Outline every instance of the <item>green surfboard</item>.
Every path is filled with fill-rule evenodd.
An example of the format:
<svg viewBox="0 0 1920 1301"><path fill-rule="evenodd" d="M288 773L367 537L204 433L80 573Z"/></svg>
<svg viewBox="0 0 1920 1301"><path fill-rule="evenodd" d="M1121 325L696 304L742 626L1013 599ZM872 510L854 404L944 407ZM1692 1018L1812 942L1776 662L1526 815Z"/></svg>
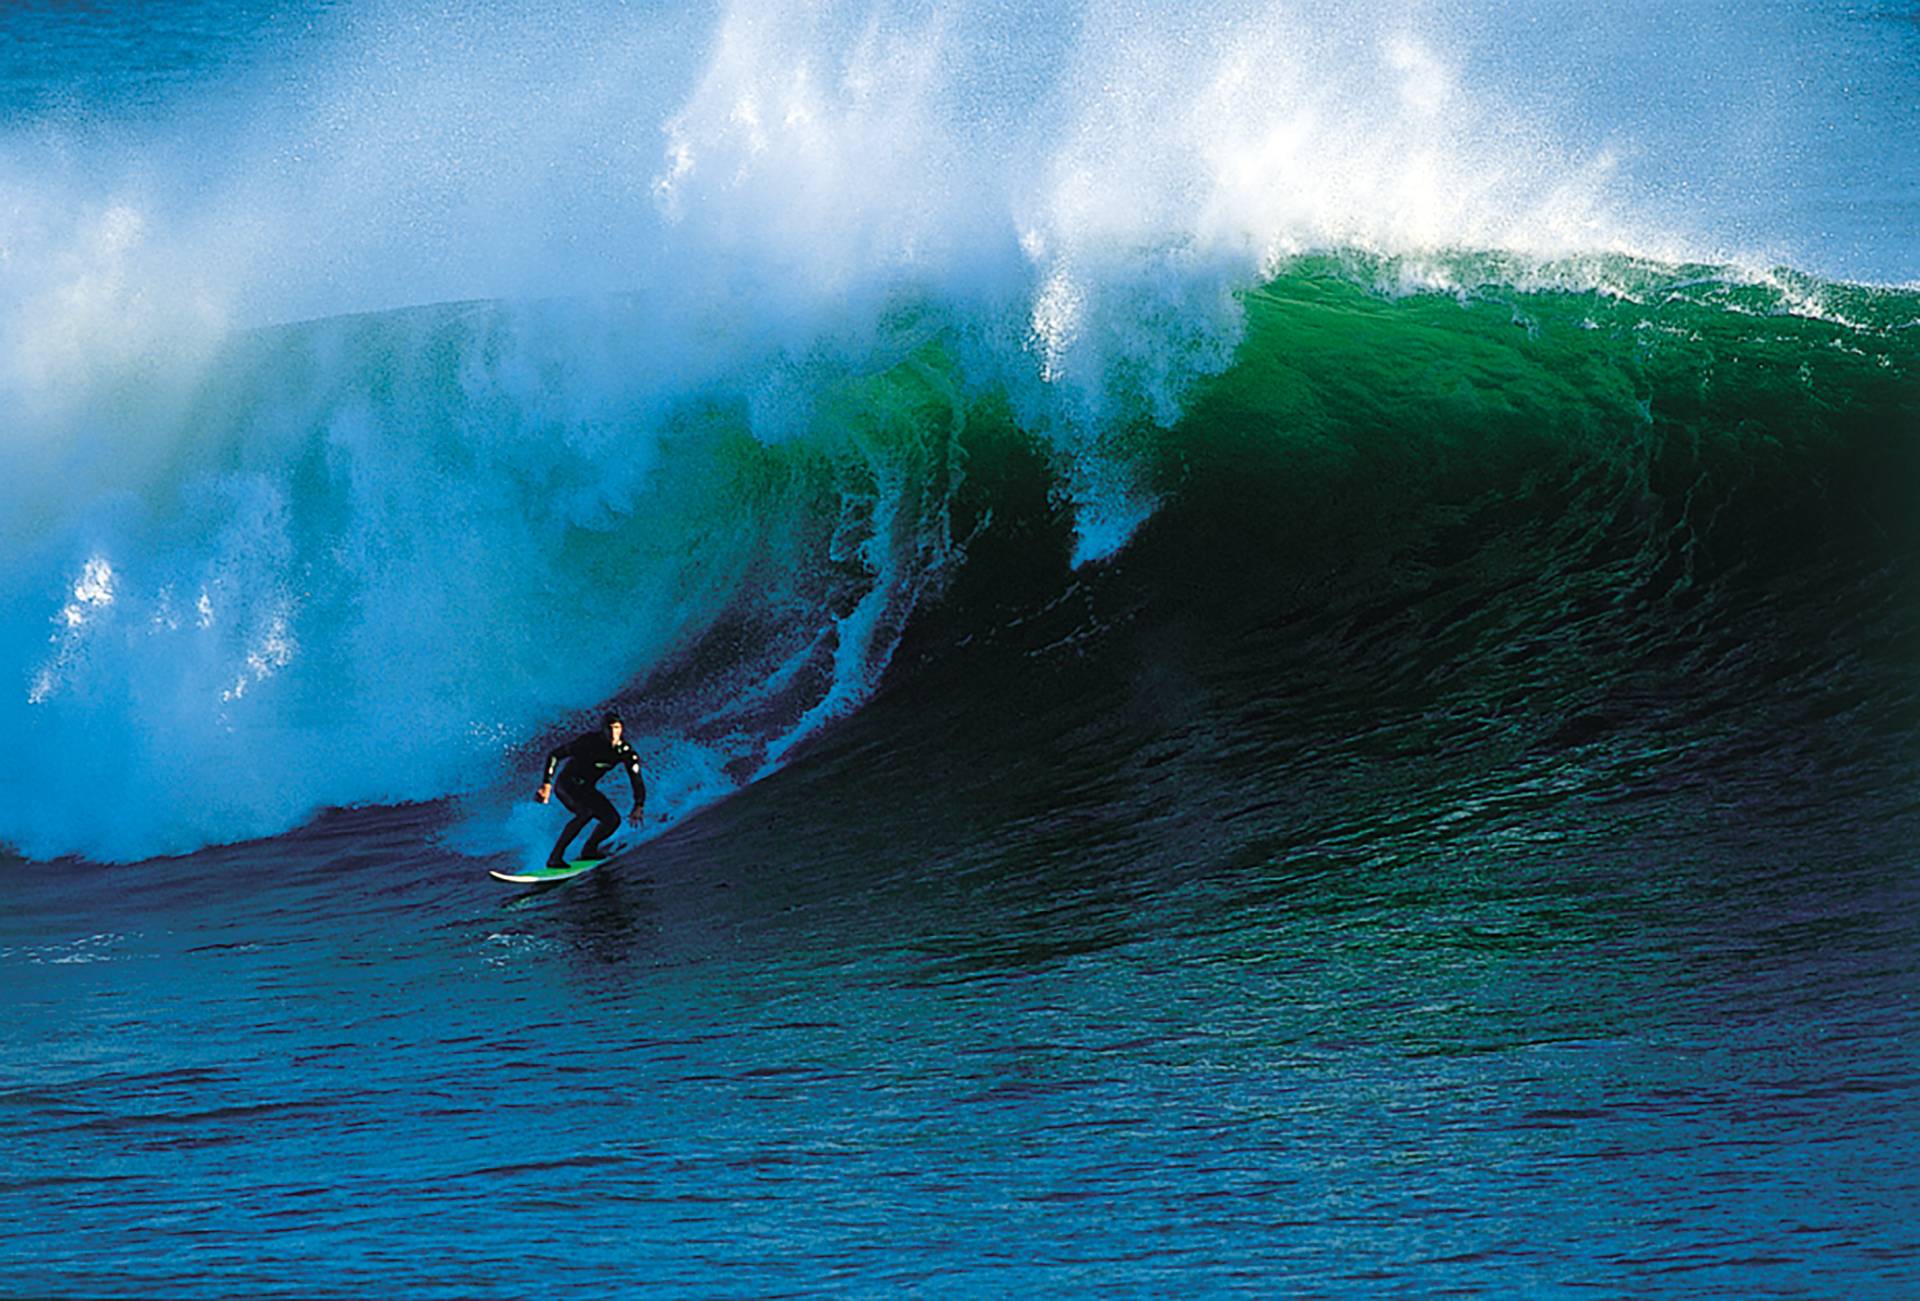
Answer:
<svg viewBox="0 0 1920 1301"><path fill-rule="evenodd" d="M489 875L499 881L518 884L537 884L562 881L581 875L618 856L617 853L601 857L568 860L563 868L555 868L544 865L514 873L490 870Z"/></svg>

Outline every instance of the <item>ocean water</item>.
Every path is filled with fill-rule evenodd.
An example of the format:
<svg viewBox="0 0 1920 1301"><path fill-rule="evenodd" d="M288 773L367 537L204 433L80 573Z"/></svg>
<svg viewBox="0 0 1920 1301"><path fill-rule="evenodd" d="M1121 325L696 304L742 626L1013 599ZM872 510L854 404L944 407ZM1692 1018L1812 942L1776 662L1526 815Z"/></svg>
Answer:
<svg viewBox="0 0 1920 1301"><path fill-rule="evenodd" d="M1010 6L941 4L661 9L581 1L541 9L334 3L13 5L0 14L0 731L15 759L0 772L0 1152L0 1294L71 1296L972 1295L1914 1295L1920 1273L1920 11L1907 4ZM631 855L561 888L518 892L486 876L542 855L561 818L529 800L547 747L619 707L647 769L648 819Z"/></svg>

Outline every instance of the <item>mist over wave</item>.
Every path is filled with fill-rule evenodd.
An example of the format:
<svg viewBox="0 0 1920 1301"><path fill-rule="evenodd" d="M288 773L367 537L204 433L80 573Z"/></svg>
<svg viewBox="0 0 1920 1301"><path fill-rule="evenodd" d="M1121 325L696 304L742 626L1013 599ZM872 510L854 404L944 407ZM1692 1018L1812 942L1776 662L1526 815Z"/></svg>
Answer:
<svg viewBox="0 0 1920 1301"><path fill-rule="evenodd" d="M1454 58L1444 13L1394 5L1145 11L1100 5L1019 16L992 8L831 6L776 16L745 6L684 18L575 6L537 19L485 9L424 24L403 8L330 16L277 62L217 71L131 121L36 114L1 137L0 382L7 473L0 489L0 726L23 743L0 810L0 839L35 857L131 858L283 831L324 806L469 795L475 843L533 843L545 822L509 807L531 747L634 688L658 810L681 814L750 780L873 692L911 621L995 524L991 511L955 520L972 428L1006 425L1038 448L1081 565L1113 557L1170 492L1150 431L1178 428L1196 387L1230 369L1246 334L1246 294L1321 252L1381 300L1508 288L1639 300L1695 275L1735 284L1755 275L1658 264L1728 251L1702 230L1652 229L1610 150L1573 148ZM1774 277L1756 311L1847 317L1849 298L1816 281Z"/></svg>

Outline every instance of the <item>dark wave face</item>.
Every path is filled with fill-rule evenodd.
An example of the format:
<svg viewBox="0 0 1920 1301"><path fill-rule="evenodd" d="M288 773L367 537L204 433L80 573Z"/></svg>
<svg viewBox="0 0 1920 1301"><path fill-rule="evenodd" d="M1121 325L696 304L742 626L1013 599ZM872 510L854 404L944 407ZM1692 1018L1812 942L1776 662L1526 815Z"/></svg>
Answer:
<svg viewBox="0 0 1920 1301"><path fill-rule="evenodd" d="M36 756L7 815L22 847L152 852L269 831L320 806L469 794L468 845L537 842L529 812L507 813L505 772L570 721L567 700L622 700L640 723L659 808L683 815L747 784L944 647L1025 646L1037 627L1090 655L1120 630L1206 628L1178 658L1218 659L1222 699L1343 698L1340 674L1382 704L1400 689L1444 692L1458 747L1531 747L1545 736L1644 753L1664 728L1773 727L1778 748L1799 744L1798 710L1831 711L1891 791L1910 717L1915 294L1791 279L1770 283L1610 258L1560 265L1466 256L1409 261L1309 258L1232 302L1233 350L1202 334L1187 353L1158 335L1147 374L1113 363L1114 419L1072 422L1003 383L972 319L902 304L858 354L785 365L784 432L768 436L765 387L727 376L666 396L608 368L655 329L645 304L453 307L281 327L225 344L166 405L133 379L95 399L89 421L126 413L193 433L91 471L114 509L81 513L51 494L16 515L17 535L53 624L16 644L27 690L8 707ZM62 774L108 728L130 761L102 775L120 817L97 821ZM1185 370L1182 404L1162 427L1147 394ZM1005 685L986 668L962 693L991 702ZM38 469L50 484L77 466L57 459ZM894 664L903 635L920 659ZM634 424L650 437L617 454Z"/></svg>
<svg viewBox="0 0 1920 1301"><path fill-rule="evenodd" d="M1913 485L1920 482L1917 296L1837 286L1741 284L1701 272L1619 264L1609 293L1487 281L1453 294L1379 292L1396 267L1309 260L1246 296L1246 333L1230 369L1201 385L1172 429L1142 424L1107 436L1100 451L1138 467L1130 491L1154 503L1151 517L1109 563L1074 568L1073 511L1052 452L992 401L939 415L940 493L957 558L918 608L882 690L887 718L853 725L880 800L897 770L885 755L930 728L971 737L994 784L1056 781L1058 757L1045 738L1087 726L1103 738L1086 756L1088 771L1245 824L1273 820L1294 838L1292 797L1342 770L1405 771L1400 813L1341 811L1366 823L1457 799L1474 826L1517 822L1542 807L1574 822L1555 833L1603 845L1615 835L1609 808L1632 822L1662 802L1701 801L1771 821L1794 808L1811 838L1882 821L1897 844L1911 812L1920 671ZM690 653L681 674L711 682L743 632L735 625ZM638 693L669 725L678 706L658 682Z"/></svg>
<svg viewBox="0 0 1920 1301"><path fill-rule="evenodd" d="M1247 296L1247 333L1231 369L1202 386L1177 427L1131 434L1157 511L1110 565L1069 571L1065 523L1040 453L1008 426L970 428L954 528L969 537L966 566L913 630L891 680L902 698L857 751L933 731L970 737L997 786L1046 790L1073 807L1077 779L1123 788L1164 816L1218 819L1238 856L1333 836L1386 856L1442 837L1547 838L1569 852L1609 852L1647 826L1721 818L1787 858L1839 842L1873 844L1896 859L1913 849L1920 677L1914 485L1920 482L1920 342L1914 294L1827 286L1761 287L1646 266L1615 268L1632 289L1614 294L1487 282L1459 294L1381 295L1370 284L1393 269L1307 261ZM1086 738L1063 762L1057 736Z"/></svg>

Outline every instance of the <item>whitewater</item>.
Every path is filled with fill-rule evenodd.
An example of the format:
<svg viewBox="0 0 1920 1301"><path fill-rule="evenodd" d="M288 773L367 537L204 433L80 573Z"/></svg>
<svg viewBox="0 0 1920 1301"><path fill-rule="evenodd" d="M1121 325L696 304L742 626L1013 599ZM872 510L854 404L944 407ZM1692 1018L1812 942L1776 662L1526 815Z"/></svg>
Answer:
<svg viewBox="0 0 1920 1301"><path fill-rule="evenodd" d="M99 1295L681 1293L1471 1290L1898 1294L1913 1287L1915 893L1920 791L1920 25L1907 5L1439 4L474 6L194 3L0 14L0 737L0 866L15 897L0 937L17 1037L0 1053L1 1208L47 1227L0 1252L6 1288ZM619 709L648 777L639 854L563 891L514 897L485 874L542 856L559 816L529 799L547 748Z"/></svg>

